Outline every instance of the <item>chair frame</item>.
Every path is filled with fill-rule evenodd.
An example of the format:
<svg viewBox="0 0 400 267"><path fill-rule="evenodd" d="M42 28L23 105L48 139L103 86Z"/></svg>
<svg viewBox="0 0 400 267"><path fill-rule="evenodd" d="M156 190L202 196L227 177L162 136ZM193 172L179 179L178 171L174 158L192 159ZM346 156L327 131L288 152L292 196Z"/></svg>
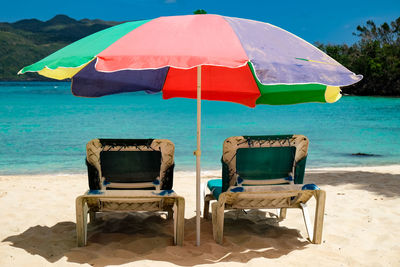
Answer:
<svg viewBox="0 0 400 267"><path fill-rule="evenodd" d="M96 221L96 212L101 212L114 211L121 212L144 211L166 211L170 220L173 216L174 222L174 244L182 246L184 237L184 219L185 201L183 197L179 196L171 190L172 186L174 159L174 144L170 141L166 139L93 139L87 143L87 156L86 161L88 166L89 190L82 195L76 198L76 218L77 246L85 246L87 243L87 215L90 214L90 222ZM160 170L160 176L157 177L159 183L108 183L106 177L102 177L101 166L101 151L160 151L162 154L162 160ZM143 189L149 187L153 189L147 190ZM122 190L112 188L116 187Z"/></svg>
<svg viewBox="0 0 400 267"><path fill-rule="evenodd" d="M212 193L205 195L206 185L204 182L201 188L201 194L204 196L202 205L204 205L203 216L207 220L209 217L210 201L215 201L212 205L212 213L213 235L215 241L220 244L223 244L224 215L224 210L264 209L278 209L278 217L279 221L285 220L287 209L292 208L298 208L302 210L303 216L310 242L317 244L322 243L322 237L326 192L322 190L302 190L302 184L274 185L246 186L239 186L245 188L244 192L232 192L231 189L237 188L235 171L228 168L229 172L225 170L231 178L228 189L220 194L217 201ZM296 146L296 152L293 173L300 174L295 169L295 165L307 156L308 140L305 136L299 135L285 136L286 142L255 143L259 146L269 147L287 145L292 146ZM226 139L224 143L224 156L229 155L229 159L233 158L236 152L231 147L246 147L248 142L242 142L247 138L239 136ZM314 225L311 224L307 204L306 204L313 196L316 201L316 207L315 212ZM279 140L279 136L275 136L276 140ZM256 137L259 142L262 138ZM236 160L232 160L236 165ZM299 178L302 182L303 177ZM272 181L278 181L278 179Z"/></svg>

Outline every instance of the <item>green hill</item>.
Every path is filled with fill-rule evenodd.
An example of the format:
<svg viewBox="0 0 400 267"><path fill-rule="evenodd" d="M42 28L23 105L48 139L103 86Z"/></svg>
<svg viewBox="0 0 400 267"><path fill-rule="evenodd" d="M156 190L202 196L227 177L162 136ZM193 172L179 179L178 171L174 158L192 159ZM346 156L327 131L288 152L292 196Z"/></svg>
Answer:
<svg viewBox="0 0 400 267"><path fill-rule="evenodd" d="M31 19L21 20L14 23L0 23L0 81L25 80L45 80L47 79L34 73L29 73L26 75L17 75L17 72L23 67L33 63L61 48L69 44L86 36L122 22L112 22L108 21L83 19L78 21L64 15L58 15L53 18L45 22L35 19Z"/></svg>

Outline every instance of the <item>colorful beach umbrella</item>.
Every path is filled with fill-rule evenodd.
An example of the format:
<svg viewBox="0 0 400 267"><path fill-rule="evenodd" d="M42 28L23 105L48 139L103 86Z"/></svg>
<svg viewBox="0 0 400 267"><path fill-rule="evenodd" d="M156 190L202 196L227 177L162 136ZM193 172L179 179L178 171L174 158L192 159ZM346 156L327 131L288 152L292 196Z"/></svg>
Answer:
<svg viewBox="0 0 400 267"><path fill-rule="evenodd" d="M238 18L207 14L197 15L162 17L150 20L127 22L98 32L73 43L34 64L24 68L18 73L37 72L44 76L60 80L72 78L72 93L77 96L96 97L125 92L145 91L149 93L162 92L164 99L180 97L197 99L197 123L196 178L196 210L197 235L196 244L200 245L200 156L201 100L213 100L234 102L251 107L261 104L279 105L312 102L332 103L340 99L340 87L350 85L361 80L363 76L354 74L327 55L306 41L280 28L267 23Z"/></svg>

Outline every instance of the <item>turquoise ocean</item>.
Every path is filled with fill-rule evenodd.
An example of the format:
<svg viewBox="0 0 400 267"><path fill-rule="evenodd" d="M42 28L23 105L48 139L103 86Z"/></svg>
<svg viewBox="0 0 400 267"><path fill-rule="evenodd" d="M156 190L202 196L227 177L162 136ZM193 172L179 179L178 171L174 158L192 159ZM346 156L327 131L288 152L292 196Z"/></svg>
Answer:
<svg viewBox="0 0 400 267"><path fill-rule="evenodd" d="M163 100L161 94L134 93L114 95L98 98L80 98L72 95L69 82L1 82L0 87L0 175L21 174L36 174L83 173L87 170L84 162L86 142L94 138L167 138L175 143L175 153L176 171L195 171L195 158L192 154L196 147L196 101L191 99L177 99ZM353 166L368 166L400 164L400 98L367 97L345 96L335 104L312 103L284 106L258 106L254 109L232 103L212 101L202 101L202 170L219 170L223 140L229 136L246 135L305 134L310 140L309 154L307 164L307 168ZM354 153L374 154L372 156L355 156Z"/></svg>

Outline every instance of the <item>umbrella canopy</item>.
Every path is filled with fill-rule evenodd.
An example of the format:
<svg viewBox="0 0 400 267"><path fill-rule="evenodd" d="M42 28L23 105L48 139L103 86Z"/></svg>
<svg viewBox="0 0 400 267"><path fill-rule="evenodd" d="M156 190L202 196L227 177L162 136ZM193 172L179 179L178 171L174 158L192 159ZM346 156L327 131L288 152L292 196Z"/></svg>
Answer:
<svg viewBox="0 0 400 267"><path fill-rule="evenodd" d="M94 97L123 92L128 92L144 90L148 92L162 92L165 99L176 97L196 98L196 66L202 66L202 99L234 102L253 107L257 104L291 104L309 102L336 102L340 97L340 87L358 82L362 77L351 72L311 44L284 30L270 24L244 19L212 15L189 15L183 16L162 17L150 20L127 22L96 33L80 40L62 49L34 64L23 68L19 73L36 72L44 76L56 79L73 78L72 91L77 96Z"/></svg>
<svg viewBox="0 0 400 267"><path fill-rule="evenodd" d="M74 43L33 64L22 69L19 73L36 72L44 76L60 80L72 77L72 91L75 96L95 97L124 92L145 91L149 93L162 92L164 100L175 97L197 98L197 129L196 172L196 226L197 235L196 244L200 245L200 160L201 100L214 100L234 102L253 107L258 104L278 105L311 102L336 102L340 97L340 86L352 85L362 79L362 75L356 75L327 55L306 41L280 28L267 23L237 18L209 14L163 17L150 20L127 22L93 34Z"/></svg>

